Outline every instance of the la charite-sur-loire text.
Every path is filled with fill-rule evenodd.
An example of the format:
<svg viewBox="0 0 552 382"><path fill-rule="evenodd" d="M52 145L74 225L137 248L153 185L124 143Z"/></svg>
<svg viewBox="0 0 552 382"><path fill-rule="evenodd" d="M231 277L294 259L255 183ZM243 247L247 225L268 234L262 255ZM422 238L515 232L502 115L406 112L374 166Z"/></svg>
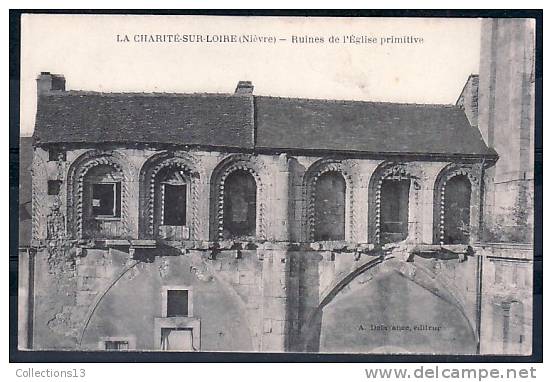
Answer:
<svg viewBox="0 0 552 382"><path fill-rule="evenodd" d="M115 40L119 43L253 43L272 44L276 43L277 38L274 36L251 34L245 34L241 35L235 34L117 34Z"/></svg>
<svg viewBox="0 0 552 382"><path fill-rule="evenodd" d="M245 44L275 44L278 42L282 43L301 44L343 44L368 45L415 44L421 44L424 42L423 38L409 35L397 36L393 35L383 36L352 35L348 34L344 35L332 35L328 36L308 35L277 36L253 34L148 34L117 34L114 39L118 43L189 43L224 44L228 43Z"/></svg>

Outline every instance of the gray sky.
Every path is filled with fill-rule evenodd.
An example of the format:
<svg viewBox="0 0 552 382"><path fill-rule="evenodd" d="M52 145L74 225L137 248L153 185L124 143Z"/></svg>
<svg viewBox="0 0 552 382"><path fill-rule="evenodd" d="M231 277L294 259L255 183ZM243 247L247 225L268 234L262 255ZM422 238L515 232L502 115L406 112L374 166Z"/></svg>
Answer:
<svg viewBox="0 0 552 382"><path fill-rule="evenodd" d="M222 93L233 92L238 80L251 80L255 87L255 94L288 97L344 99L420 103L439 103L450 104L455 102L469 74L478 72L480 36L480 19L318 18L149 16L24 15L22 22L21 78L21 135L32 135L36 110L36 75L42 71L65 74L68 90L147 92L211 92ZM127 35L132 41L135 34L223 34L275 36L277 44L243 43L117 43L117 37ZM378 38L376 44L329 43L328 38L333 35L341 37L352 35ZM423 44L381 44L381 37L397 37L412 36L424 39ZM292 44L293 35L325 38L323 44Z"/></svg>

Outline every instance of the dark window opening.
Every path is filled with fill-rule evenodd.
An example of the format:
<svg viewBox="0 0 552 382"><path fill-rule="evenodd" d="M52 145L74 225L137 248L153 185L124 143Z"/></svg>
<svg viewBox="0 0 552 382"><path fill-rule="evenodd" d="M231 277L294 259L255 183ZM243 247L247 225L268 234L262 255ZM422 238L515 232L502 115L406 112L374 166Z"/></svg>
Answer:
<svg viewBox="0 0 552 382"><path fill-rule="evenodd" d="M48 180L48 195L59 195L62 181L58 180Z"/></svg>
<svg viewBox="0 0 552 382"><path fill-rule="evenodd" d="M188 290L167 290L167 317L184 317L188 316Z"/></svg>
<svg viewBox="0 0 552 382"><path fill-rule="evenodd" d="M66 161L66 152L64 149L57 147L50 147L48 151L48 161L57 161L59 160Z"/></svg>
<svg viewBox="0 0 552 382"><path fill-rule="evenodd" d="M470 212L471 184L465 175L458 175L448 180L445 187L444 204L444 233L443 244L465 244L469 243L470 223Z"/></svg>
<svg viewBox="0 0 552 382"><path fill-rule="evenodd" d="M107 340L109 341L105 341L105 350L111 350L109 351L120 350L129 350L129 342L127 341L122 341L116 340L118 341L112 340Z"/></svg>
<svg viewBox="0 0 552 382"><path fill-rule="evenodd" d="M345 240L345 202L346 187L345 180L341 174L336 172L327 172L319 177L316 183L315 198L315 231L314 240L318 241Z"/></svg>
<svg viewBox="0 0 552 382"><path fill-rule="evenodd" d="M91 202L92 214L93 217L120 217L121 202L120 198L121 190L121 183L92 183L92 198Z"/></svg>
<svg viewBox="0 0 552 382"><path fill-rule="evenodd" d="M175 185L166 183L162 185L163 189L163 225L176 226L186 226L186 210L187 188L185 184L181 185Z"/></svg>
<svg viewBox="0 0 552 382"><path fill-rule="evenodd" d="M225 182L224 193L224 215L223 220L224 238L229 238L250 237L255 235L256 231L256 183L254 178L248 171L238 170L228 176Z"/></svg>
<svg viewBox="0 0 552 382"><path fill-rule="evenodd" d="M113 165L109 164L102 164L93 167L86 174L83 180L82 205L83 220L82 233L82 238L120 238L124 233L124 227L121 220L122 197L123 173Z"/></svg>
<svg viewBox="0 0 552 382"><path fill-rule="evenodd" d="M381 205L380 214L380 242L386 243L406 240L408 233L408 215L409 203L410 179L386 179L382 181L380 201Z"/></svg>

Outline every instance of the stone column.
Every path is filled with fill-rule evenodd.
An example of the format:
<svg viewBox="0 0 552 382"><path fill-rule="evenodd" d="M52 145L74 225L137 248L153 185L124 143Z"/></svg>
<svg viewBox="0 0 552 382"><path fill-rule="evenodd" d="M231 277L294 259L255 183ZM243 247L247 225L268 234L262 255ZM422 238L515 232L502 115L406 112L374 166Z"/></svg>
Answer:
<svg viewBox="0 0 552 382"><path fill-rule="evenodd" d="M368 243L370 240L370 236L369 232L370 228L370 208L371 198L375 198L375 193L370 195L370 181L376 169L382 162L377 160L363 160L359 162L360 173L358 179L358 184L355 190L353 190L355 203L353 207L355 209L356 241L360 243Z"/></svg>
<svg viewBox="0 0 552 382"><path fill-rule="evenodd" d="M471 180L472 182L470 204L470 243L475 243L480 241L480 215L482 199L481 190L482 175L483 173L482 164L474 165L473 174L472 178L476 181Z"/></svg>
<svg viewBox="0 0 552 382"><path fill-rule="evenodd" d="M211 230L216 230L217 224L217 218L216 211L213 207L217 205L218 196L216 192L213 193L211 182L215 181L213 171L223 158L221 154L212 153L208 156L207 154L198 156L199 166L202 170L200 179L197 186L199 187L198 192L199 194L197 210L198 216L204 218L198 218L198 232L195 233L194 238L196 240L211 240Z"/></svg>
<svg viewBox="0 0 552 382"><path fill-rule="evenodd" d="M269 215L273 218L270 219L270 239L274 241L289 241L289 184L290 180L289 163L287 155L284 153L278 157L277 170L271 174L272 178L270 183L272 184L270 209Z"/></svg>
<svg viewBox="0 0 552 382"><path fill-rule="evenodd" d="M506 301L501 303L502 312L503 316L502 335L502 353L507 355L509 351L510 323L510 313L511 303Z"/></svg>
<svg viewBox="0 0 552 382"><path fill-rule="evenodd" d="M421 181L412 178L410 185L409 193L408 210L408 232L407 241L413 243L417 243L421 242L421 232L420 228L422 217L422 201L423 193Z"/></svg>
<svg viewBox="0 0 552 382"><path fill-rule="evenodd" d="M434 206L434 191L433 182L424 182L422 189L422 201L421 206L422 210L421 237L421 242L425 244L432 244L433 240L434 222L433 223L434 215L434 208L439 208L438 206Z"/></svg>
<svg viewBox="0 0 552 382"><path fill-rule="evenodd" d="M288 348L286 334L288 329L287 308L288 297L287 288L288 282L290 261L287 249L280 249L268 243L263 249L258 249L263 259L262 272L263 290L262 322L261 351L268 352L283 352Z"/></svg>
<svg viewBox="0 0 552 382"><path fill-rule="evenodd" d="M435 202L435 185L438 175L446 165L445 161L441 163L426 164L424 167L424 173L425 175L422 180L421 199L421 242L425 244L432 244L434 240L434 220L435 212L440 210L440 204Z"/></svg>

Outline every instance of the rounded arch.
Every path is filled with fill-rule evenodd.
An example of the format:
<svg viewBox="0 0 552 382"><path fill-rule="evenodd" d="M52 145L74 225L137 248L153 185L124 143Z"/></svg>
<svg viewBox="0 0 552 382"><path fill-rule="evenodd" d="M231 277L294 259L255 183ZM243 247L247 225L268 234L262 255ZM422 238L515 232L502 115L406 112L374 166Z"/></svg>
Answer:
<svg viewBox="0 0 552 382"><path fill-rule="evenodd" d="M265 206L263 201L264 187L262 176L264 169L257 161L252 160L251 156L240 154L232 154L224 159L216 166L211 175L210 180L211 191L210 196L210 238L213 240L222 240L224 235L225 188L225 183L230 174L236 171L243 171L248 173L253 177L256 187L256 232L255 236L257 240L264 240L266 236L265 220L264 215Z"/></svg>
<svg viewBox="0 0 552 382"><path fill-rule="evenodd" d="M244 169L236 169L228 174L222 183L224 186L223 230L223 239L235 239L239 240L241 238L248 239L256 236L256 226L257 183L251 171Z"/></svg>
<svg viewBox="0 0 552 382"><path fill-rule="evenodd" d="M126 236L130 234L129 210L129 182L132 178L133 169L129 164L124 155L116 151L109 151L91 150L84 153L75 160L73 162L69 168L67 179L67 227L73 227L70 236L80 239L83 238L83 229L84 183L86 175L93 169L99 166L104 166L111 167L114 171L121 179L121 214L122 236Z"/></svg>
<svg viewBox="0 0 552 382"><path fill-rule="evenodd" d="M77 346L83 350L97 350L99 337L112 335L113 325L121 336L130 336L151 331L152 336L142 335L136 350L158 350L158 344L152 341L154 337L152 321L132 319L137 311L140 317L151 317L153 321L159 315L157 303L161 295L162 286L183 285L191 287L194 292L194 299L202 299L203 312L194 305L194 315L191 319L200 320L201 324L221 328L227 335L222 340L223 348L216 339L209 341L209 336L201 336L201 351L256 351L259 347L254 337L256 324L243 299L229 283L204 259L191 259L186 256L171 256L165 260L158 258L153 263L129 259L100 289L88 307L78 329ZM127 304L129 299L138 295L144 300L152 302L145 304ZM163 276L159 271L159 265L163 260L168 262L170 271ZM223 314L211 314L215 311L232 311L233 320L227 320ZM216 298L203 299L203 290L213 294ZM113 321L113 312L123 319ZM116 252L113 256L124 257L124 252ZM241 321L238 330L232 325ZM201 276L191 270L201 270ZM239 348L232 347L237 341ZM181 272L187 268L191 272ZM107 326L106 322L113 324Z"/></svg>
<svg viewBox="0 0 552 382"><path fill-rule="evenodd" d="M199 228L199 218L198 214L199 204L199 187L202 176L196 161L192 156L182 153L172 153L164 151L153 155L145 161L141 168L139 177L140 183L139 199L140 201L140 236L151 237L155 237L155 205L156 183L160 174L169 169L173 169L182 172L184 178L189 184L189 201L186 215L189 222L188 226L190 230L190 239L196 238Z"/></svg>
<svg viewBox="0 0 552 382"><path fill-rule="evenodd" d="M324 175L330 173L336 173L342 176L345 182L345 235L344 239L348 241L354 241L356 235L354 234L355 218L354 214L353 173L350 167L346 161L331 159L320 159L312 164L307 170L303 178L303 200L305 201L303 214L304 228L303 233L305 241L309 242L315 240L316 223L316 189L318 180Z"/></svg>
<svg viewBox="0 0 552 382"><path fill-rule="evenodd" d="M320 335L319 330L324 308L332 303L337 296L351 285L355 280L360 279L357 288L365 288L374 283L378 276L384 276L390 274L397 274L421 288L452 308L462 319L472 337L474 345L478 339L477 332L474 326L474 321L469 318L466 308L458 297L450 291L450 287L442 277L434 273L423 265L410 262L406 263L391 256L382 255L368 260L350 272L338 277L321 293L318 306L311 311L306 318L301 328L301 337L304 351L319 351L312 346L321 338L315 338Z"/></svg>
<svg viewBox="0 0 552 382"><path fill-rule="evenodd" d="M479 177L476 169L469 165L457 164L452 163L444 167L439 174L436 179L434 187L434 204L433 225L434 229L433 236L435 244L445 244L445 225L446 203L445 199L447 188L447 183L454 178L462 178L469 182L471 188L469 198L469 242L471 242L476 238L479 224L479 213L480 183Z"/></svg>
<svg viewBox="0 0 552 382"><path fill-rule="evenodd" d="M411 180L416 191L420 189L420 177L412 171L407 164L395 162L383 162L376 168L371 177L369 183L369 192L370 198L368 211L369 217L368 221L369 233L368 237L371 242L378 244L382 243L382 194L382 188L384 180Z"/></svg>

